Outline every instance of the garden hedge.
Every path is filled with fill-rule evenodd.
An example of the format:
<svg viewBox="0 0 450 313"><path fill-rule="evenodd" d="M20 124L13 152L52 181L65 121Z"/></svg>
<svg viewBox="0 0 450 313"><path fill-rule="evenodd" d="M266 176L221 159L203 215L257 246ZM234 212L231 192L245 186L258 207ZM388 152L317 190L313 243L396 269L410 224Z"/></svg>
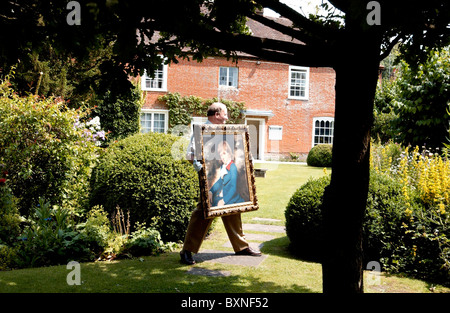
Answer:
<svg viewBox="0 0 450 313"><path fill-rule="evenodd" d="M190 163L171 154L183 155L186 147L183 137L157 133L147 133L134 135L110 145L105 154L100 158L99 163L93 170L91 181L91 205L102 205L106 212L112 214L118 206L125 212L129 211L131 223L144 223L149 227L153 227L160 232L163 241L180 241L184 239L191 212L196 206L198 199L198 176Z"/></svg>
<svg viewBox="0 0 450 313"><path fill-rule="evenodd" d="M417 212L413 224L410 217L405 212L405 203L404 192L402 184L387 175L372 170L370 180L367 207L363 228L363 240L364 262L377 261L382 264L383 271L407 273L419 278L429 280L448 285L450 281L449 269L446 265L443 247L428 234L439 234L443 236L448 236L448 229L439 229L432 219L428 218L419 199L412 197L409 201L412 211ZM285 210L286 224L286 231L290 241L290 249L292 253L304 259L320 262L324 253L324 241L321 206L325 187L330 183L329 175L318 179L312 179L298 189L291 198ZM416 235L421 230L423 236ZM345 208L336 208L340 210L345 210Z"/></svg>

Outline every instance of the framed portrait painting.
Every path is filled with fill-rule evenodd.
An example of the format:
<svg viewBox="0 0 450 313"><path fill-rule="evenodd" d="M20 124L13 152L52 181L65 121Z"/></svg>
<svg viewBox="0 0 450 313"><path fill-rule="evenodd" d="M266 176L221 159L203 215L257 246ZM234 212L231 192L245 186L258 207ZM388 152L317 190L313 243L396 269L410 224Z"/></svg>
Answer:
<svg viewBox="0 0 450 313"><path fill-rule="evenodd" d="M253 163L249 151L249 135L247 125L229 125L203 124L194 126L194 138L197 154L196 158L204 165L199 173L201 200L205 218L209 218L246 212L257 210L258 206L255 187L255 180L253 170Z"/></svg>

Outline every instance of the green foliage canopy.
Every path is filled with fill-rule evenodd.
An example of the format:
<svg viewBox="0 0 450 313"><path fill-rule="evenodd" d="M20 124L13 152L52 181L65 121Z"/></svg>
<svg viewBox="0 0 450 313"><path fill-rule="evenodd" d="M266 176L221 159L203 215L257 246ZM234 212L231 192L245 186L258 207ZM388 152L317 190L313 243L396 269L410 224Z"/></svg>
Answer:
<svg viewBox="0 0 450 313"><path fill-rule="evenodd" d="M401 75L397 82L398 88L398 98L393 100L393 108L398 118L394 120L394 127L397 131L399 141L406 145L419 146L425 145L429 147L440 148L446 140L448 132L450 116L448 111L450 88L450 57L449 48L438 51L431 51L426 61L415 68L405 62L401 62L400 69Z"/></svg>

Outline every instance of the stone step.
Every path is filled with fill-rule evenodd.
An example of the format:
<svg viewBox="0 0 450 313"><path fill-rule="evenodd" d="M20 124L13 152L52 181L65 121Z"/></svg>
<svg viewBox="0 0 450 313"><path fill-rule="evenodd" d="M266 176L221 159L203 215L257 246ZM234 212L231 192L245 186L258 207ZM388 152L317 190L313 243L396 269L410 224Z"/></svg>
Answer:
<svg viewBox="0 0 450 313"><path fill-rule="evenodd" d="M237 255L233 252L216 250L210 250L202 250L198 253L193 256L197 263L208 262L212 262L233 265L249 266L256 267L260 265L267 257L267 255L255 256L247 256Z"/></svg>
<svg viewBox="0 0 450 313"><path fill-rule="evenodd" d="M268 256L263 254L260 256L245 256L237 255L233 252L227 251L205 249L194 255L197 265L193 267L187 271L188 274L205 276L220 277L229 276L231 272L225 271L218 271L201 268L202 267L197 266L203 262L211 262L234 265L258 267ZM255 249L260 250L265 241L273 240L275 236L267 234L259 234L249 233L246 231L252 231L274 233L285 233L285 227L283 226L258 224L243 224L243 228L245 233L246 238L249 242L250 246ZM223 246L231 249L231 242L227 242Z"/></svg>
<svg viewBox="0 0 450 313"><path fill-rule="evenodd" d="M270 225L258 224L243 224L243 228L244 232L249 231L267 232L272 233L285 233L285 226Z"/></svg>

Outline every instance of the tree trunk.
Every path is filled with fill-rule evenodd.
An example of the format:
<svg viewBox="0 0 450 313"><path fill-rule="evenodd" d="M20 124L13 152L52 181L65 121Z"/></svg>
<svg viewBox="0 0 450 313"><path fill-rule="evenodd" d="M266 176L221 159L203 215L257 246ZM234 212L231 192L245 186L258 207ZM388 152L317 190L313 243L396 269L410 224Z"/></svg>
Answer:
<svg viewBox="0 0 450 313"><path fill-rule="evenodd" d="M370 131L373 115L373 103L377 80L379 63L378 58L380 46L363 34L362 36L348 36L349 40L345 41L338 51L342 52L338 57L335 68L336 74L336 100L332 171L331 182L324 195L323 217L326 242L322 267L323 271L323 293L363 293L363 271L365 267L363 263L362 252L362 228L367 199L369 179L370 137Z"/></svg>

